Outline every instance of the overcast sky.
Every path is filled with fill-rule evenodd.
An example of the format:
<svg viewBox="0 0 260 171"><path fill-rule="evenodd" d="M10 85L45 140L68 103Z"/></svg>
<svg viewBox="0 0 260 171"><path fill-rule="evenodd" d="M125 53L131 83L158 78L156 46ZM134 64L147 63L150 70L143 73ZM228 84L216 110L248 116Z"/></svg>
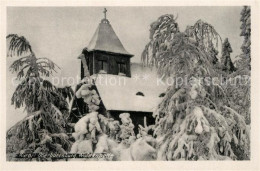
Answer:
<svg viewBox="0 0 260 171"><path fill-rule="evenodd" d="M31 44L34 51L38 57L48 57L61 67L62 70L56 76L75 77L79 70L78 60L77 58L83 48L87 46L103 16L103 8L99 7L11 7L7 7L7 34L12 33L25 36ZM242 7L107 7L107 17L116 33L127 51L136 56L132 58L132 62L140 62L140 56L146 44L149 40L149 30L150 24L163 14L171 14L178 15L177 21L181 31L184 31L187 25L193 25L197 20L201 19L213 25L223 39L228 37L233 49L232 58L241 53L240 47L244 39L240 36L240 14ZM15 89L10 80L15 76L7 71L7 129L26 115L20 110L14 110L14 107L10 105L11 96ZM9 67L14 58L7 58L7 67Z"/></svg>

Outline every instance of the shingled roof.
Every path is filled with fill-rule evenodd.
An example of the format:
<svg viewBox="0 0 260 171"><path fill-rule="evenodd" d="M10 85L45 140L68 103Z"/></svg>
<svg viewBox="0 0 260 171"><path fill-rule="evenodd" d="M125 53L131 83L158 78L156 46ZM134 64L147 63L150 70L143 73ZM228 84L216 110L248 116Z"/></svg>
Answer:
<svg viewBox="0 0 260 171"><path fill-rule="evenodd" d="M89 51L95 50L99 50L109 52L122 54L126 55L133 56L133 55L126 51L118 37L114 31L111 25L107 19L103 19L99 25L87 48L88 48Z"/></svg>

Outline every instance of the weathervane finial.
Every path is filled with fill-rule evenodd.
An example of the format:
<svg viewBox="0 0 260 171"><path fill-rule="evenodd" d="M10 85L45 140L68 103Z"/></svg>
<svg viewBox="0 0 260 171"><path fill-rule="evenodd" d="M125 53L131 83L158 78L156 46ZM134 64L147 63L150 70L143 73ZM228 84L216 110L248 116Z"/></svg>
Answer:
<svg viewBox="0 0 260 171"><path fill-rule="evenodd" d="M104 13L104 17L106 20L106 15L107 9L105 7L103 13Z"/></svg>

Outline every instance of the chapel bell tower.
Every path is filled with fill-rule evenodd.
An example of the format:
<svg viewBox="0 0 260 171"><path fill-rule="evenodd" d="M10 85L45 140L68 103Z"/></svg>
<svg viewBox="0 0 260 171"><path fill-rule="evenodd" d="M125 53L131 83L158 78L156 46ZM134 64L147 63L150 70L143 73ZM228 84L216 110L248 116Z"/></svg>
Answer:
<svg viewBox="0 0 260 171"><path fill-rule="evenodd" d="M84 48L81 57L81 79L89 75L98 74L106 74L119 75L124 76L131 77L130 62L130 58L134 56L127 52L116 34L113 29L106 15L107 11L104 7L104 17L101 21L92 38L87 48Z"/></svg>

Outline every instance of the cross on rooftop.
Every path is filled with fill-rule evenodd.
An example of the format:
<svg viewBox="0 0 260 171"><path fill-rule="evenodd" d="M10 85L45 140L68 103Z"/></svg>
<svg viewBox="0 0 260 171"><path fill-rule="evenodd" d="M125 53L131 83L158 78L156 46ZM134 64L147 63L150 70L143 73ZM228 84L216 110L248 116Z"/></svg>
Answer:
<svg viewBox="0 0 260 171"><path fill-rule="evenodd" d="M104 17L106 20L106 15L107 9L105 7L103 13L104 13Z"/></svg>

